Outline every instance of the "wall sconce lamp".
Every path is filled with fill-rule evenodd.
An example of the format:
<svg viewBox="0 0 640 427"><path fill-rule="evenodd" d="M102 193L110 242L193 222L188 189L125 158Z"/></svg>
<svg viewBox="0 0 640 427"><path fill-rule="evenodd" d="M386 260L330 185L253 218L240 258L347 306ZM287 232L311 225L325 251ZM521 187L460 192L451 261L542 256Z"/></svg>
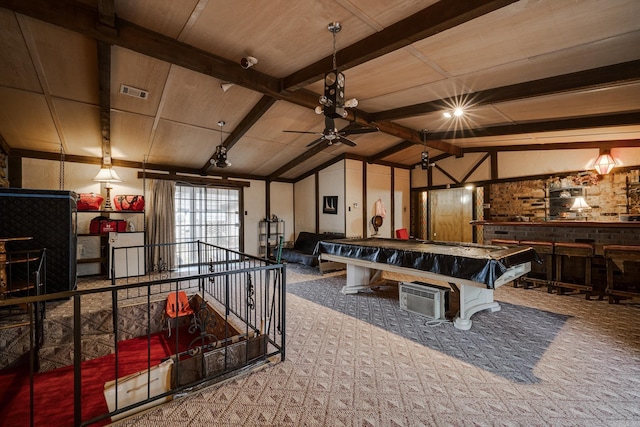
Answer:
<svg viewBox="0 0 640 427"><path fill-rule="evenodd" d="M571 211L577 211L577 216L582 216L582 211L586 209L591 209L591 208L586 202L583 196L579 196L575 198L574 202L570 208Z"/></svg>
<svg viewBox="0 0 640 427"><path fill-rule="evenodd" d="M595 160L593 168L601 175L607 174L611 172L611 171L617 164L613 157L610 154L609 150L601 151L599 157Z"/></svg>
<svg viewBox="0 0 640 427"><path fill-rule="evenodd" d="M104 210L112 210L110 195L110 191L112 187L110 183L117 182L122 182L122 181L117 174L111 167L103 165L97 175L93 179L93 181L101 182L105 182L105 187L107 194Z"/></svg>

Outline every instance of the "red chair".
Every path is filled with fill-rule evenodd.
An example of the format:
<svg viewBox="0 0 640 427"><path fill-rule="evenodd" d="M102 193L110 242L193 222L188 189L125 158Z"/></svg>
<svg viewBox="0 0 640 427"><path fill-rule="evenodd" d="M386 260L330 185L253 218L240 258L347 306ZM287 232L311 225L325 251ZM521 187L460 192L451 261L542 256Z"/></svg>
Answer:
<svg viewBox="0 0 640 427"><path fill-rule="evenodd" d="M408 232L406 228L396 229L396 238L402 240L409 240L409 236Z"/></svg>
<svg viewBox="0 0 640 427"><path fill-rule="evenodd" d="M196 320L195 313L190 306L187 294L183 291L176 292L172 292L167 296L166 307L166 315L168 316L167 323L169 331L168 337L171 337L171 325L170 323L171 319L176 319L180 317L192 315L193 317L192 322L196 325ZM176 329L178 325L176 320Z"/></svg>

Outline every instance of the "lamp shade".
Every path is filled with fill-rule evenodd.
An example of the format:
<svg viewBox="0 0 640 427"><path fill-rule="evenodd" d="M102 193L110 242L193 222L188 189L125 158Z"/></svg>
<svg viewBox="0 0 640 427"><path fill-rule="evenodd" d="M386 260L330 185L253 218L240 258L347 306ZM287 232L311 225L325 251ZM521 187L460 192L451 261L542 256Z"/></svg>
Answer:
<svg viewBox="0 0 640 427"><path fill-rule="evenodd" d="M114 170L106 167L102 167L98 173L93 179L93 181L102 182L120 182L122 181Z"/></svg>
<svg viewBox="0 0 640 427"><path fill-rule="evenodd" d="M573 204L570 208L570 210L574 211L578 211L580 212L584 209L591 209L591 207L587 204L583 196L579 196L577 197L576 197Z"/></svg>
<svg viewBox="0 0 640 427"><path fill-rule="evenodd" d="M602 175L607 174L616 166L616 162L608 151L599 155L594 164L594 167L598 173Z"/></svg>

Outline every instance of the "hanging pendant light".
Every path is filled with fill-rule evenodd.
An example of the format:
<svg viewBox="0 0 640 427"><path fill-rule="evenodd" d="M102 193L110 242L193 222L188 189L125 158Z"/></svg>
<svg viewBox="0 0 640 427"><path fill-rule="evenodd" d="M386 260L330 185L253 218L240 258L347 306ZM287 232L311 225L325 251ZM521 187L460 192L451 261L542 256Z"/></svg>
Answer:
<svg viewBox="0 0 640 427"><path fill-rule="evenodd" d="M600 175L604 175L610 173L613 168L617 165L616 162L607 149L606 151L602 151L598 158L596 160L593 167Z"/></svg>
<svg viewBox="0 0 640 427"><path fill-rule="evenodd" d="M216 147L215 155L209 160L211 164L217 167L224 168L231 165L227 158L227 148L223 145L222 136L222 128L226 123L223 121L219 121L217 126L220 126L220 145Z"/></svg>

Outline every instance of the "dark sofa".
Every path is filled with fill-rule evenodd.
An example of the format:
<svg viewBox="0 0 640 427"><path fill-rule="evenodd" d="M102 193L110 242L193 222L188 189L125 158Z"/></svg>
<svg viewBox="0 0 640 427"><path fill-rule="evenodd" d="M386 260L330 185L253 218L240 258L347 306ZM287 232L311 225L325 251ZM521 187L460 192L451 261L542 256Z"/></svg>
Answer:
<svg viewBox="0 0 640 427"><path fill-rule="evenodd" d="M319 241L343 238L346 236L342 233L322 233L300 232L294 243L293 248L283 248L281 257L283 261L294 263L299 263L311 266L318 266L319 262L319 254L317 251L317 245Z"/></svg>

